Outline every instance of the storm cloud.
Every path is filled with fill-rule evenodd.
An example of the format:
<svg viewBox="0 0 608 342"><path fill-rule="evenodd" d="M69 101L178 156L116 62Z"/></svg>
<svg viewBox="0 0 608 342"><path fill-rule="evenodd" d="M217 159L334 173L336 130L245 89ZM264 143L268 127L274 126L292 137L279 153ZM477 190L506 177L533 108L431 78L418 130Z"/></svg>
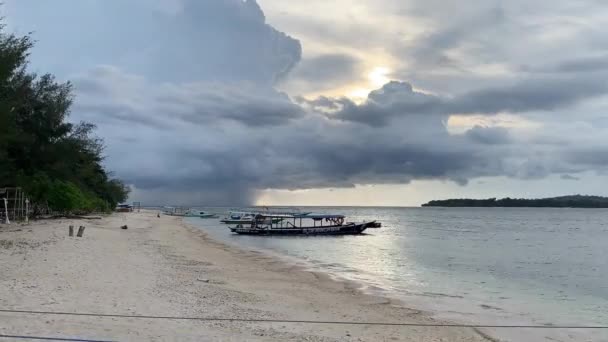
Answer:
<svg viewBox="0 0 608 342"><path fill-rule="evenodd" d="M105 119L127 120L136 121L158 127L161 118L179 119L192 124L206 124L221 120L230 120L251 126L278 125L303 115L303 110L292 102L287 95L279 92L270 87L264 88L246 81L229 83L206 82L198 83L165 83L157 85L142 77L130 74L120 69L109 66L98 66L86 74L77 76L73 80L78 96L76 111L90 119L102 114ZM166 127L171 122L164 122Z"/></svg>
<svg viewBox="0 0 608 342"><path fill-rule="evenodd" d="M300 61L302 50L300 42L266 23L264 14L255 0L211 0L207 1L187 0L122 1L114 0L103 0L42 2L26 0L6 2L6 10L14 23L15 29L24 33L34 31L34 38L39 41L32 56L35 64L47 65L56 72L63 72L68 76L74 72L88 69L100 64L116 66L136 75L143 75L156 82L184 82L209 81L230 82L248 80L260 85L270 86L287 74ZM57 37L61 37L61 48L57 48ZM62 25L55 25L58 17ZM35 23L28 27L24 22Z"/></svg>
<svg viewBox="0 0 608 342"><path fill-rule="evenodd" d="M150 203L233 205L254 203L257 193L266 189L305 189L351 187L364 184L406 184L416 180L449 181L465 186L472 178L499 177L535 180L555 175L569 181L586 172L605 173L608 167L605 141L608 73L602 52L584 51L577 56L567 54L583 47L575 37L592 34L584 27L561 26L559 11L535 22L543 12L564 10L560 0L551 8L531 3L528 27L521 18L523 0L497 7L484 1L470 0L470 7L454 1L369 2L365 18L345 20L342 12L318 13L319 18L294 17L272 26L258 3L252 0L56 1L9 0L5 6L10 29L25 32L32 31L39 42L32 56L31 68L53 72L73 81L76 96L71 119L94 122L107 145L107 167L134 187L134 196ZM369 71L392 62L390 76L396 79L370 88L366 97L357 100L346 93L366 82ZM297 33L318 39L308 46ZM279 6L291 6L286 2L264 1ZM555 27L562 27L561 36L553 37ZM390 9L391 16L375 17ZM58 49L57 37L65 37ZM410 19L418 25L406 26Z"/></svg>
<svg viewBox="0 0 608 342"><path fill-rule="evenodd" d="M304 58L284 80L291 80L290 89L300 92L317 91L334 87L353 80L359 77L362 71L362 67L360 62L356 57L346 54L340 54L335 53L331 54L325 54L308 58Z"/></svg>
<svg viewBox="0 0 608 342"><path fill-rule="evenodd" d="M341 107L341 111L329 117L337 119L366 123L375 126L387 125L391 118L409 115L428 115L439 114L443 115L458 114L495 114L503 112L514 113L522 113L542 110L547 111L574 105L581 101L604 95L608 89L608 83L602 74L598 76L584 79L574 78L532 78L520 81L514 84L486 88L465 93L452 97L442 97L413 90L412 84L405 82L392 81L386 84L380 89L372 91L365 102L359 105L341 98L333 100L331 104L327 98L323 99L327 107ZM312 105L319 104L319 99L307 102Z"/></svg>

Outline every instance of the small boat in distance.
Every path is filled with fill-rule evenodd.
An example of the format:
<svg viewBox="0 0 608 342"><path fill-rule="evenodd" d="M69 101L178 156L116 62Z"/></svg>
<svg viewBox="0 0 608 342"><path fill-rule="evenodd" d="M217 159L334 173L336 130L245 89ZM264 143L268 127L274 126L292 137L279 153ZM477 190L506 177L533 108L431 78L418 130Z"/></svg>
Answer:
<svg viewBox="0 0 608 342"><path fill-rule="evenodd" d="M203 211L193 210L191 209L187 211L184 216L186 217L190 217L209 218L218 218L220 217L216 214L211 213L207 213Z"/></svg>
<svg viewBox="0 0 608 342"><path fill-rule="evenodd" d="M341 215L323 214L292 215L290 216L283 215L279 216L271 215L257 214L250 224L242 224L230 228L231 232L239 234L254 235L345 235L360 234L368 228L380 228L381 224L375 221L363 222L364 223L344 222L345 216ZM280 218L280 222L272 222L276 218Z"/></svg>

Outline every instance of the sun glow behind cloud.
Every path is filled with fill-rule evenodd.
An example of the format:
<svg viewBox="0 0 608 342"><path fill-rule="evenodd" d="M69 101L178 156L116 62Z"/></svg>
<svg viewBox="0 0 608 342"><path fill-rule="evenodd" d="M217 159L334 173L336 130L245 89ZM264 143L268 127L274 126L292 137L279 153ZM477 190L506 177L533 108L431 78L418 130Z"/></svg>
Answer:
<svg viewBox="0 0 608 342"><path fill-rule="evenodd" d="M372 69L367 73L366 78L367 82L364 84L355 85L357 87L351 90L346 93L346 96L350 98L357 103L363 102L367 97L367 96L372 90L380 88L391 80L389 76L391 71L389 68L382 66L377 66Z"/></svg>

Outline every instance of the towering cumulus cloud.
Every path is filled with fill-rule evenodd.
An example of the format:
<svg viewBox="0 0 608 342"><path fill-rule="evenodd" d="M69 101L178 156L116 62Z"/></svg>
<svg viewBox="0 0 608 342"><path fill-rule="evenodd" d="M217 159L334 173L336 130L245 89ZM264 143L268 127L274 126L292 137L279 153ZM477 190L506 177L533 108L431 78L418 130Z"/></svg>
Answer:
<svg viewBox="0 0 608 342"><path fill-rule="evenodd" d="M267 24L263 13L255 0L113 1L94 1L37 4L30 14L39 19L36 37L42 41L49 41L64 33L69 47L59 50L45 44L38 45L46 59L32 62L54 64L71 58L69 49L78 49L78 59L71 65L62 62L63 76L72 79L77 95L72 117L96 123L108 146L108 166L135 187L135 194L150 193L158 196L158 201L194 201L223 204L244 203L252 200L254 186L268 169L263 160L270 133L264 132L267 126L280 126L303 115L302 109L291 102L288 96L275 90L272 86L290 71L301 59L301 43ZM8 3L16 17L35 3ZM61 25L51 25L48 18L54 13L63 17ZM64 16L65 11L80 15Z"/></svg>

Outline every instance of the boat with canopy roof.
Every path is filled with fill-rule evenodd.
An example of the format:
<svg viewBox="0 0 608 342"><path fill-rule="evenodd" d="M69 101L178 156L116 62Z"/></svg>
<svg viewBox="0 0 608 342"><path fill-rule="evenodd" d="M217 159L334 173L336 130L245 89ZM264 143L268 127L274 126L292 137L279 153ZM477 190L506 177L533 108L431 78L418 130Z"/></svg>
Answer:
<svg viewBox="0 0 608 342"><path fill-rule="evenodd" d="M284 217L288 216L299 215L306 215L311 213L309 212L303 212L298 209L292 208L276 208L274 207L271 209L267 207L263 207L262 209L258 208L258 209L253 208L248 210L235 211L231 211L228 216L219 221L226 224L239 225L247 225L252 223L257 215L260 214L264 215L267 217L273 216L271 219L273 223L277 223L281 221Z"/></svg>
<svg viewBox="0 0 608 342"><path fill-rule="evenodd" d="M239 234L254 235L345 235L360 234L368 228L380 228L381 224L375 221L371 221L359 223L351 222L345 222L345 216L332 214L283 215L271 214L257 214L250 224L239 225L230 228L231 232ZM274 222L278 218L282 220Z"/></svg>

